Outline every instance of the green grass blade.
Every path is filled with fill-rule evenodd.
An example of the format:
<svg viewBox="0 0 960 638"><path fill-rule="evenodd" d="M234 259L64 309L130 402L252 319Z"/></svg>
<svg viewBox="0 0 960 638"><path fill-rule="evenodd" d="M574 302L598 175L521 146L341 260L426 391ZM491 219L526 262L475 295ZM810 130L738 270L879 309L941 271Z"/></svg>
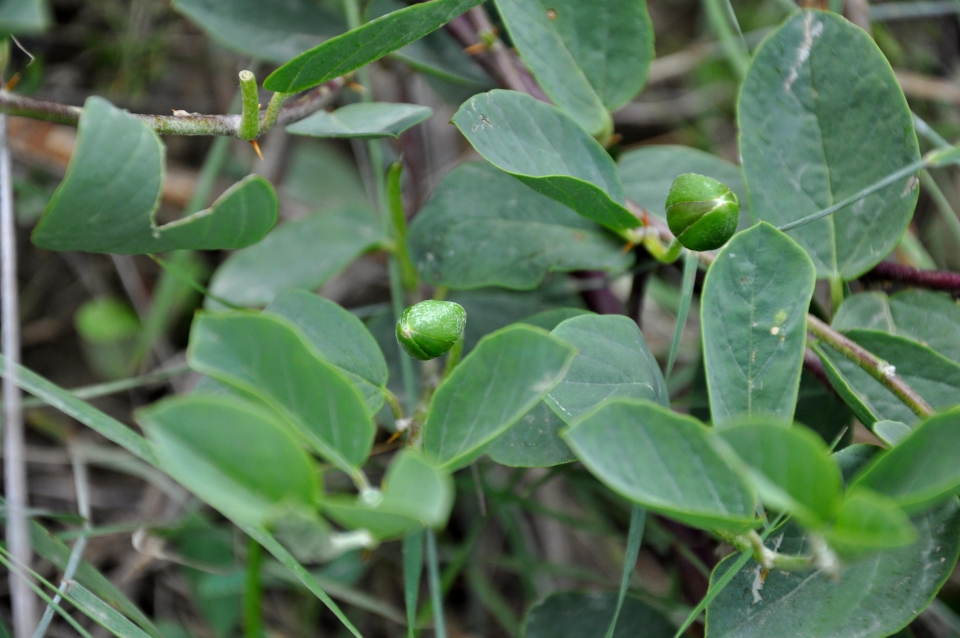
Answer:
<svg viewBox="0 0 960 638"><path fill-rule="evenodd" d="M634 570L640 549L646 517L646 510L634 504L632 511L622 578L616 608L605 638L613 638L616 627L628 589L631 576Z"/></svg>
<svg viewBox="0 0 960 638"><path fill-rule="evenodd" d="M696 252L687 251L684 258L684 265L680 303L675 330L669 353L665 376L665 381L669 381L676 359L692 300L695 280L698 264L698 256Z"/></svg>

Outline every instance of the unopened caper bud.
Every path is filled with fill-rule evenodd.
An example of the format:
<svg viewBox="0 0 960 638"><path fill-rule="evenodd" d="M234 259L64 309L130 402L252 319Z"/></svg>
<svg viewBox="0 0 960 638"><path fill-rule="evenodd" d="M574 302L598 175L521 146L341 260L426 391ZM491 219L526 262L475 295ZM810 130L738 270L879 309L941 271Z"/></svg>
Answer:
<svg viewBox="0 0 960 638"><path fill-rule="evenodd" d="M669 227L680 243L689 250L698 251L714 250L723 246L736 232L739 218L740 204L737 195L722 183L709 177L691 173L680 175L672 184L666 203L666 213Z"/></svg>
<svg viewBox="0 0 960 638"><path fill-rule="evenodd" d="M466 313L462 306L453 302L428 300L407 308L403 313L397 325L397 338L400 345L410 356L422 360L429 360L447 353L454 345L463 333L466 323Z"/></svg>

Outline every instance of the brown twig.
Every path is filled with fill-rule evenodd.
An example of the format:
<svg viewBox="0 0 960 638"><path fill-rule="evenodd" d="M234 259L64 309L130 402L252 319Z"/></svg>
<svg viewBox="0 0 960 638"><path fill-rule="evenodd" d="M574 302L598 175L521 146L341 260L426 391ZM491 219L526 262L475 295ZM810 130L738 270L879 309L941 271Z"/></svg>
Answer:
<svg viewBox="0 0 960 638"><path fill-rule="evenodd" d="M877 281L904 284L919 288L948 292L953 295L960 295L960 273L942 271L922 270L908 266L886 262L882 262L860 278L867 281Z"/></svg>
<svg viewBox="0 0 960 638"><path fill-rule="evenodd" d="M161 135L185 135L192 136L205 135L237 137L241 115L213 115L179 112L173 115L133 114ZM0 113L49 121L76 126L83 112L83 108L15 94L0 89ZM337 78L312 90L300 97L285 104L280 108L276 123L282 126L302 119L327 106L331 96L345 84L344 78ZM266 111L260 111L261 122L266 122ZM261 134L270 128L265 127Z"/></svg>

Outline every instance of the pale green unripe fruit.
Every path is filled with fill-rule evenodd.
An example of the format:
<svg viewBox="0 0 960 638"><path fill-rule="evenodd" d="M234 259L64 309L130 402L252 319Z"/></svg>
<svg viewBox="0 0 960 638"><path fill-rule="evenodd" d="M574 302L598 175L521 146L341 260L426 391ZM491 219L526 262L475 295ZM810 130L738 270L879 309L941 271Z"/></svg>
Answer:
<svg viewBox="0 0 960 638"><path fill-rule="evenodd" d="M428 300L407 308L403 313L397 325L397 339L404 351L413 357L422 360L429 360L443 355L451 349L463 333L466 323L466 313L462 306L452 302Z"/></svg>
<svg viewBox="0 0 960 638"><path fill-rule="evenodd" d="M735 234L739 220L740 202L736 194L722 183L709 177L691 173L681 175L673 182L666 203L667 220L671 231L682 245L692 251L708 251L720 248Z"/></svg>

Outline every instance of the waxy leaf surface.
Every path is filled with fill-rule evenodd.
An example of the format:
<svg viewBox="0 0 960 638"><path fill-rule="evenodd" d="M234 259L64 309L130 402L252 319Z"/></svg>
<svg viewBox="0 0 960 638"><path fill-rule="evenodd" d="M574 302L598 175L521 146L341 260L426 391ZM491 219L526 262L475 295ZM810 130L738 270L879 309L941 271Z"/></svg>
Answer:
<svg viewBox="0 0 960 638"><path fill-rule="evenodd" d="M486 336L438 388L433 398L429 415L424 425L423 451L444 468L455 469L470 462L482 453L484 447L506 431L545 397L564 376L575 353L572 346L542 330L518 324Z"/></svg>
<svg viewBox="0 0 960 638"><path fill-rule="evenodd" d="M600 228L560 203L525 186L517 180L486 164L468 163L459 166L444 177L430 200L417 216L410 228L409 241L412 256L424 280L432 285L463 289L495 285L515 289L531 289L537 286L550 271L592 270L619 271L630 267L634 257L621 251L622 244Z"/></svg>
<svg viewBox="0 0 960 638"><path fill-rule="evenodd" d="M747 529L754 524L755 500L752 492L725 458L715 450L709 437L714 436L704 425L692 418L675 413L657 404L645 401L618 399L609 402L584 417L563 436L581 461L599 480L618 493L650 510L692 526L702 528Z"/></svg>
<svg viewBox="0 0 960 638"><path fill-rule="evenodd" d="M410 104L396 104L377 102L351 104L330 112L322 110L285 128L287 132L299 135L324 138L346 138L373 139L398 136L406 130L428 119L432 114L432 108Z"/></svg>
<svg viewBox="0 0 960 638"><path fill-rule="evenodd" d="M314 214L308 217L281 224L260 243L232 254L215 273L208 288L215 295L240 306L263 306L271 302L279 292L291 289L315 289L342 270L360 255L380 243L382 236L379 223L375 214L365 206L349 205L333 211ZM212 299L207 299L207 307L219 307Z"/></svg>
<svg viewBox="0 0 960 638"><path fill-rule="evenodd" d="M439 28L457 16L480 4L482 0L431 0L390 13L327 41L320 45L301 54L274 71L264 82L264 88L271 91L288 92L299 92L346 74L383 57L424 36Z"/></svg>
<svg viewBox="0 0 960 638"><path fill-rule="evenodd" d="M718 255L706 276L701 305L701 317L706 371L712 419L718 427L742 415L771 415L788 422L792 419L796 403L806 341L806 317L815 282L814 268L804 251L791 239L768 224L761 223L736 235Z"/></svg>
<svg viewBox="0 0 960 638"><path fill-rule="evenodd" d="M126 254L156 253L179 249L206 249L213 250L242 248L260 241L277 221L278 201L272 186L260 176L249 176L226 191L210 208L169 223L157 226L154 216L159 206L163 174L164 147L154 131L130 114L97 97L91 97L86 102L80 121L77 142L64 179L49 202L32 236L34 243L44 249Z"/></svg>
<svg viewBox="0 0 960 638"><path fill-rule="evenodd" d="M868 34L835 13L808 10L798 12L767 38L755 54L739 97L740 150L754 216L778 226L800 219L843 200L920 158L910 110L886 58ZM913 213L918 195L916 176L904 178L824 218L790 231L790 236L806 249L815 264L818 277L852 279L876 265L897 245Z"/></svg>
<svg viewBox="0 0 960 638"><path fill-rule="evenodd" d="M622 230L638 226L640 221L624 207L624 194L614 162L600 144L569 116L556 107L540 101L528 95L512 91L496 90L475 96L463 104L452 120L478 152L493 165L513 175L535 190L562 203L585 217L614 230Z"/></svg>
<svg viewBox="0 0 960 638"><path fill-rule="evenodd" d="M372 446L375 429L360 391L334 366L324 361L307 338L290 322L277 315L230 312L221 314L205 314L195 320L191 331L188 360L192 368L231 386L246 396L255 398L279 413L322 456L348 473L363 465Z"/></svg>
<svg viewBox="0 0 960 638"><path fill-rule="evenodd" d="M524 638L604 638L617 606L617 595L613 593L594 593L570 591L554 593L533 607L528 614L524 628ZM612 638L672 638L676 628L660 613L636 598L626 597Z"/></svg>

